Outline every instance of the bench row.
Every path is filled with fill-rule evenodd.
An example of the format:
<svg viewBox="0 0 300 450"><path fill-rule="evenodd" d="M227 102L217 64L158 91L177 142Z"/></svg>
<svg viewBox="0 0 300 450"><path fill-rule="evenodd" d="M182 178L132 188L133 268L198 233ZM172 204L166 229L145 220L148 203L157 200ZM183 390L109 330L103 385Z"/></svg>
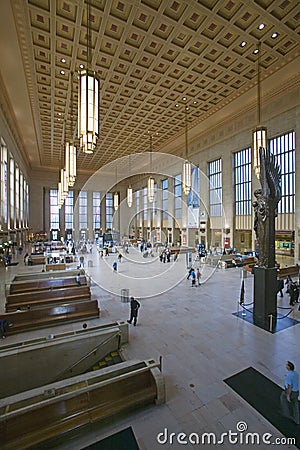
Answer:
<svg viewBox="0 0 300 450"><path fill-rule="evenodd" d="M9 293L12 294L31 292L38 290L55 289L65 288L70 287L74 287L78 285L76 277L68 277L64 278L58 278L54 279L52 278L40 280L30 280L25 282L21 282L13 283L10 286ZM79 280L81 285L87 285L88 282L86 276L80 276Z"/></svg>
<svg viewBox="0 0 300 450"><path fill-rule="evenodd" d="M82 299L90 299L91 295L90 286L77 286L75 287L64 288L58 289L52 289L37 291L13 294L7 295L6 302L6 312L33 307L38 307L43 305L54 304L58 304L63 302L67 302L76 301Z"/></svg>
<svg viewBox="0 0 300 450"><path fill-rule="evenodd" d="M41 308L32 309L23 311L0 314L0 320L7 321L12 324L7 331L8 335L20 332L58 325L62 323L69 322L79 321L84 319L97 318L99 317L99 309L97 300L83 300L71 303L65 303L60 305L48 306Z"/></svg>
<svg viewBox="0 0 300 450"><path fill-rule="evenodd" d="M81 427L91 424L97 421L106 419L122 412L152 403L160 404L165 401L165 392L163 376L154 361L144 362L132 361L134 362L124 362L103 370L101 374L97 371L57 383L52 384L40 389L26 392L26 402L23 394L13 397L13 403L5 402L0 410L0 429L1 441L5 450L9 450L34 448L43 443L43 448L55 448L55 438L62 439L63 434L77 430Z"/></svg>

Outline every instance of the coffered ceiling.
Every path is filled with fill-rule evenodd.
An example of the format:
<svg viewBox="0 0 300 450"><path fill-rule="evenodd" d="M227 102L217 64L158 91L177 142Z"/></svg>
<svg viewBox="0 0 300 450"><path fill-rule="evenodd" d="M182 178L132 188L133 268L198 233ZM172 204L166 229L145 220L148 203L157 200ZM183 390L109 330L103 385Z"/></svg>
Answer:
<svg viewBox="0 0 300 450"><path fill-rule="evenodd" d="M299 30L300 6L297 0L89 0L91 5L90 24L92 31L92 69L96 71L100 79L100 114L101 128L96 150L93 155L86 155L78 150L78 169L92 172L118 157L149 150L149 142L145 137L146 132L159 133L153 141L153 151L169 148L184 134L184 116L183 95L193 105L188 114L189 128L217 117L225 107L255 87L257 80L257 55L255 51L261 41L261 74L264 81L286 66L286 79L292 76L288 68L299 56ZM22 151L32 168L58 169L61 162L65 141L76 135L79 64L87 65L86 33L87 27L87 6L85 0L1 0L0 27L1 83ZM71 83L73 83L73 103L71 97ZM278 86L286 81L279 78ZM258 29L263 22L264 28ZM72 127L72 110L74 118Z"/></svg>

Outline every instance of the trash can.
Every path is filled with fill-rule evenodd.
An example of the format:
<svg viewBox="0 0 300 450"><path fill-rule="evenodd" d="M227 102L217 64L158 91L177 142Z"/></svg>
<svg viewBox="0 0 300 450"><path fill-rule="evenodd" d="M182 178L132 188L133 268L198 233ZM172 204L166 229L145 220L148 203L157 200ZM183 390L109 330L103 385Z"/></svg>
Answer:
<svg viewBox="0 0 300 450"><path fill-rule="evenodd" d="M121 289L121 302L124 303L128 303L129 301L129 289Z"/></svg>
<svg viewBox="0 0 300 450"><path fill-rule="evenodd" d="M88 260L88 267L93 267L93 261L92 260Z"/></svg>

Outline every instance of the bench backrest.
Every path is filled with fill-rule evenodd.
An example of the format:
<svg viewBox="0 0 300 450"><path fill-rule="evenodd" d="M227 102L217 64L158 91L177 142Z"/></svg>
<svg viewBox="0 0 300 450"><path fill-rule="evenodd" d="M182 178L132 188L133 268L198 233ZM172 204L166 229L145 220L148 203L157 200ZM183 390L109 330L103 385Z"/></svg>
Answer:
<svg viewBox="0 0 300 450"><path fill-rule="evenodd" d="M75 287L70 287L58 289L47 289L39 291L27 292L12 294L7 295L7 304L17 303L26 303L31 301L40 300L60 298L77 297L75 296L87 295L89 298L91 294L89 286L73 286Z"/></svg>
<svg viewBox="0 0 300 450"><path fill-rule="evenodd" d="M53 278L63 278L73 276L75 277L80 271L81 275L85 273L84 269L64 269L66 270L54 271L50 274L46 272L39 271L37 272L32 272L20 273L14 277L13 282L26 281L30 281L46 279Z"/></svg>
<svg viewBox="0 0 300 450"><path fill-rule="evenodd" d="M34 399L29 398L26 403L33 406L29 412L16 400L12 407L14 414L9 416L10 406L6 408L9 414L0 416L0 429L3 444L11 443L13 448L27 448L64 434L73 429L90 423L92 417L93 421L102 420L128 410L156 402L161 403L165 398L160 399L159 386L164 387L163 377L158 368L151 369L149 368L144 371L133 370L120 377L114 374L106 376L107 380L101 383L93 380L89 383L89 373L86 377L87 381L83 383L79 381L71 387L65 388L70 391L66 396L64 386L56 391L55 384L48 385L55 393L50 402L45 396L40 395L40 400L38 404L34 404Z"/></svg>
<svg viewBox="0 0 300 450"><path fill-rule="evenodd" d="M27 307L29 309L32 307L42 307L48 305L58 305L62 303L75 301L75 302L81 299L91 299L91 292L89 286L79 286L71 288L67 288L42 291L27 292L27 293L7 295L6 310L7 312L18 309L23 309Z"/></svg>
<svg viewBox="0 0 300 450"><path fill-rule="evenodd" d="M82 301L71 303L67 303L57 306L51 306L16 312L0 314L0 320L7 320L13 324L13 326L8 328L7 333L12 334L23 330L41 328L47 326L51 326L56 323L58 324L65 321L81 320L81 318L94 317L98 317L99 313L98 300L82 300Z"/></svg>
<svg viewBox="0 0 300 450"><path fill-rule="evenodd" d="M76 277L70 277L66 278L62 278L38 280L25 282L12 283L10 286L10 294L23 293L28 292L32 292L37 290L56 289L65 288L70 287L77 286ZM85 276L81 276L80 279L81 285L87 285L87 280Z"/></svg>
<svg viewBox="0 0 300 450"><path fill-rule="evenodd" d="M284 278L288 276L288 275L293 276L298 276L299 266L295 265L293 266L292 266L281 268L278 271L278 278Z"/></svg>

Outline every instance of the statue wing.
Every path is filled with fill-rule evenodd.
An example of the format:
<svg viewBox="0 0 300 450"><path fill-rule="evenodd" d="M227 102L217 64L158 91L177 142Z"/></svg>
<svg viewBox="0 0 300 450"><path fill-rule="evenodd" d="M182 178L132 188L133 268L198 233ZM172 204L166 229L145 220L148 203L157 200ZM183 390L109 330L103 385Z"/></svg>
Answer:
<svg viewBox="0 0 300 450"><path fill-rule="evenodd" d="M276 162L275 156L271 153L269 149L260 148L260 160L261 164L260 179L262 187L262 191L265 198L269 198L273 203L276 207L281 198L281 170L279 166Z"/></svg>

